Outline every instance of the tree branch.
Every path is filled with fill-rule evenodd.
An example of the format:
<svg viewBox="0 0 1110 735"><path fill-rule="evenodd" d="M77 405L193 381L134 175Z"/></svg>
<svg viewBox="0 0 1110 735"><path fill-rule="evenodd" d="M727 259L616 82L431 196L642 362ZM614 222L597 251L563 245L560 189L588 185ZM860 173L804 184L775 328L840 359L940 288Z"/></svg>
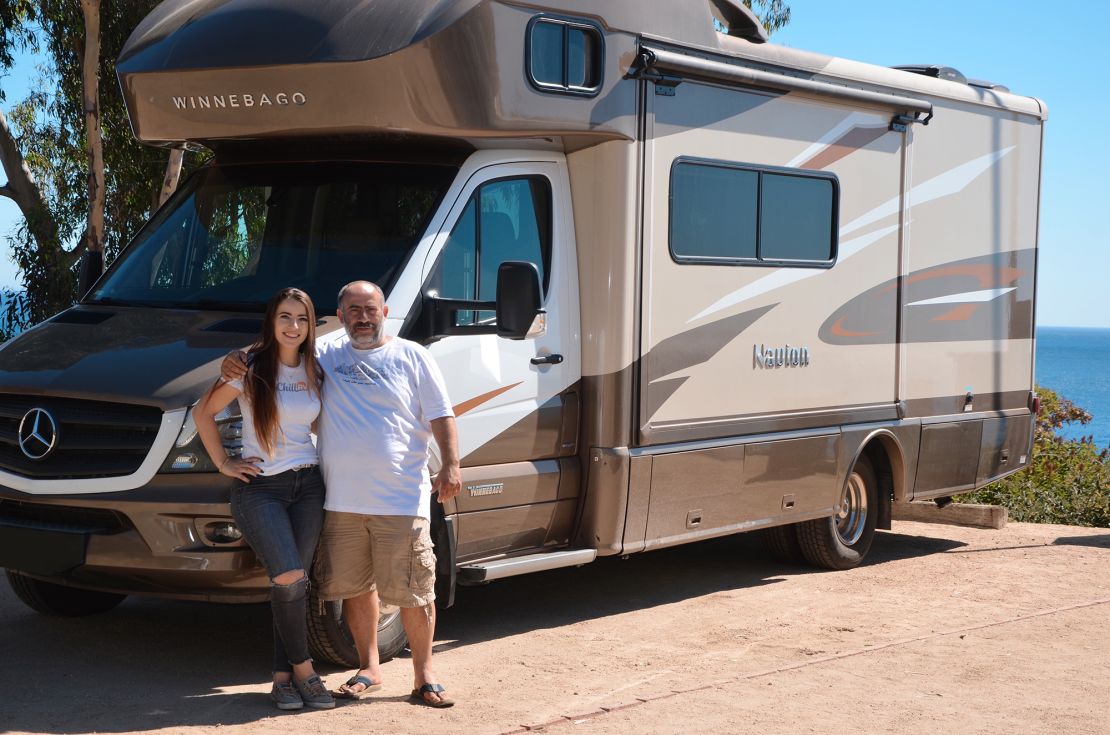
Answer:
<svg viewBox="0 0 1110 735"><path fill-rule="evenodd" d="M81 0L81 4L86 32L82 69L83 95L89 163L88 180L89 206L86 234L84 240L86 249L102 253L104 245L105 184L99 99L100 15L100 0Z"/></svg>
<svg viewBox="0 0 1110 735"><path fill-rule="evenodd" d="M51 213L47 202L24 159L16 139L9 126L4 114L0 110L0 161L8 177L8 182L4 188L4 195L16 202L27 223L28 228L40 251L44 252L61 247L57 221Z"/></svg>
<svg viewBox="0 0 1110 735"><path fill-rule="evenodd" d="M5 185L0 187L0 197L4 197L9 198L14 200L15 196L13 190L9 186Z"/></svg>
<svg viewBox="0 0 1110 735"><path fill-rule="evenodd" d="M162 188L159 195L156 208L162 206L169 197L173 194L177 187L183 163L184 147L180 146L171 149L169 153L165 175Z"/></svg>
<svg viewBox="0 0 1110 735"><path fill-rule="evenodd" d="M74 247L68 251L62 251L59 259L61 269L67 270L77 263L87 248L87 234L83 234Z"/></svg>

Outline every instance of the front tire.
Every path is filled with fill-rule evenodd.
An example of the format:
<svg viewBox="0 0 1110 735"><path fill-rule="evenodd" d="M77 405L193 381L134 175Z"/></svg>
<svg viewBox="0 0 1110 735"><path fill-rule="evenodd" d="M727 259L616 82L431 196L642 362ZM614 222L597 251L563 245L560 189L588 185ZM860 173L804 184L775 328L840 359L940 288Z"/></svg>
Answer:
<svg viewBox="0 0 1110 735"><path fill-rule="evenodd" d="M856 567L865 559L874 538L879 508L878 480L870 461L866 456L861 455L850 473L843 489L837 514L831 517L800 523L797 527L801 550L807 560L815 566L836 570L843 570Z"/></svg>
<svg viewBox="0 0 1110 735"><path fill-rule="evenodd" d="M321 602L314 588L310 588L308 604L308 639L310 652L315 660L329 662L349 668L358 668L359 657L351 635L342 614L342 601ZM398 607L382 605L378 627L378 649L381 662L388 661L400 653L408 643ZM321 604L323 611L320 615Z"/></svg>
<svg viewBox="0 0 1110 735"><path fill-rule="evenodd" d="M125 599L126 595L69 587L40 580L6 569L8 582L17 597L30 608L42 614L60 617L79 617L104 613L116 607Z"/></svg>

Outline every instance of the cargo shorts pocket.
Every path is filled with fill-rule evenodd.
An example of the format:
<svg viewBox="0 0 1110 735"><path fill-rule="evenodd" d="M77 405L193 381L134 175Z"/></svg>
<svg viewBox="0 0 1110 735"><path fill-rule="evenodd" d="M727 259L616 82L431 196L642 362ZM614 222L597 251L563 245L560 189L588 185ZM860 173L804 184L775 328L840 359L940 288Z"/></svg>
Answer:
<svg viewBox="0 0 1110 735"><path fill-rule="evenodd" d="M435 584L435 575L436 559L432 542L425 527L422 531L414 540L412 549L411 566L409 576L409 589L412 594L421 597L425 597L433 592Z"/></svg>

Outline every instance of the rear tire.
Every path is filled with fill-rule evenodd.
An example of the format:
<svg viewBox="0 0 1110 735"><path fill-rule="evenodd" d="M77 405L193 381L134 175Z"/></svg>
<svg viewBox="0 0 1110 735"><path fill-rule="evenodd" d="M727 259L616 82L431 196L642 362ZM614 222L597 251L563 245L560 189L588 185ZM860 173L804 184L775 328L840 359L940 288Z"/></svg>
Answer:
<svg viewBox="0 0 1110 735"><path fill-rule="evenodd" d="M843 570L856 567L864 560L873 541L879 509L878 480L870 461L866 456L861 455L850 473L843 489L837 514L831 517L800 523L796 528L801 550L807 560L815 566L836 570Z"/></svg>
<svg viewBox="0 0 1110 735"><path fill-rule="evenodd" d="M323 614L319 614L321 603L315 588L310 588L308 610L308 638L310 652L315 660L329 662L349 668L358 668L359 657L351 635L342 614L342 601L323 602ZM378 626L378 646L380 659L383 663L393 658L405 648L407 641L398 607L383 605Z"/></svg>
<svg viewBox="0 0 1110 735"><path fill-rule="evenodd" d="M104 613L116 607L125 599L127 595L69 587L39 580L10 570L6 570L8 582L17 597L30 608L42 614L60 617L79 617Z"/></svg>
<svg viewBox="0 0 1110 735"><path fill-rule="evenodd" d="M776 560L795 565L802 565L807 563L799 542L796 523L772 527L764 530L763 539L767 548Z"/></svg>

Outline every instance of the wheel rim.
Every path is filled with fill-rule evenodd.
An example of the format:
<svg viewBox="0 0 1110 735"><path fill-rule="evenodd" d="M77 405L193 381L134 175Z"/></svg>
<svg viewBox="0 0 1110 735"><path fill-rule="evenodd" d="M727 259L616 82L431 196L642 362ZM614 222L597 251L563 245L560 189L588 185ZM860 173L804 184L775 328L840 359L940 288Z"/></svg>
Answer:
<svg viewBox="0 0 1110 735"><path fill-rule="evenodd" d="M862 536L865 528L868 511L867 491L866 486L861 476L854 471L847 482L835 517L837 533L842 543L848 546L853 546Z"/></svg>
<svg viewBox="0 0 1110 735"><path fill-rule="evenodd" d="M381 604L378 625L379 632L387 628L400 614L400 607L392 605Z"/></svg>

